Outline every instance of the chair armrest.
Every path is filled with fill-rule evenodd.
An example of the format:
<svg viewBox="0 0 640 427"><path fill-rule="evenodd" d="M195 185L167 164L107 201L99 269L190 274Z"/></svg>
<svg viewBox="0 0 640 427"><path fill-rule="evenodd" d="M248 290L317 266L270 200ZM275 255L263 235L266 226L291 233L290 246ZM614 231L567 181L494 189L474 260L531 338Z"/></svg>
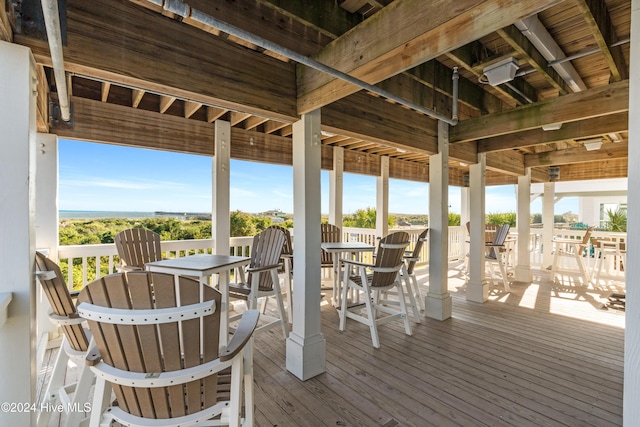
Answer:
<svg viewBox="0 0 640 427"><path fill-rule="evenodd" d="M242 350L251 337L256 327L260 315L259 310L248 310L243 313L236 331L233 335L232 338L227 347L220 355L220 361L226 361L235 357L238 352Z"/></svg>
<svg viewBox="0 0 640 427"><path fill-rule="evenodd" d="M145 271L142 269L137 267L125 265L118 264L120 265L116 265L116 270L119 272L128 272L141 271Z"/></svg>
<svg viewBox="0 0 640 427"><path fill-rule="evenodd" d="M268 265L270 266L256 267L249 267L245 270L248 272L254 273L264 271L275 269L282 267L282 264L278 263L280 264Z"/></svg>
<svg viewBox="0 0 640 427"><path fill-rule="evenodd" d="M486 243L485 246L488 247L502 247L506 246L504 244L500 244Z"/></svg>
<svg viewBox="0 0 640 427"><path fill-rule="evenodd" d="M342 262L346 264L348 264L359 267L373 268L375 266L372 264L370 264L348 259L340 258L340 262Z"/></svg>

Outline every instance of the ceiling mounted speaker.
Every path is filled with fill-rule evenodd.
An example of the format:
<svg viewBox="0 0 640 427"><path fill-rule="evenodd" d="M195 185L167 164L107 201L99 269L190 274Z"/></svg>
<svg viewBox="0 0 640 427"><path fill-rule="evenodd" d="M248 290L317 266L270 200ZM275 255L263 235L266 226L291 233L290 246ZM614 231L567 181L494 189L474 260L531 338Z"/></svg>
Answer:
<svg viewBox="0 0 640 427"><path fill-rule="evenodd" d="M483 69L483 73L491 86L495 86L513 80L519 67L517 60L513 57L509 57Z"/></svg>

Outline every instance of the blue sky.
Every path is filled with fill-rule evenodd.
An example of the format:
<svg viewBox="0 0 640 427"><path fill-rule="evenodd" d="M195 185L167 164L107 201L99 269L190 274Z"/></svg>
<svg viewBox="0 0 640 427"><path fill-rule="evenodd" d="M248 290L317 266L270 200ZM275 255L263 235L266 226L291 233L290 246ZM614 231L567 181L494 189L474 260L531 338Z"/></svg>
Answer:
<svg viewBox="0 0 640 427"><path fill-rule="evenodd" d="M59 144L59 209L65 210L206 212L211 211L211 159L210 157L60 139ZM291 167L233 160L230 165L231 181L231 209L254 213L274 209L293 213L293 172ZM389 209L391 213L428 214L428 184L391 179L389 183ZM344 214L368 207L375 207L376 177L345 173L343 205ZM516 212L515 186L507 185L486 188L486 209L488 213ZM556 204L555 213L578 212L577 198L566 198ZM460 188L450 186L449 201L451 212L460 213ZM322 213L328 212L328 171L322 171ZM532 212L541 212L540 200L535 200L530 207Z"/></svg>

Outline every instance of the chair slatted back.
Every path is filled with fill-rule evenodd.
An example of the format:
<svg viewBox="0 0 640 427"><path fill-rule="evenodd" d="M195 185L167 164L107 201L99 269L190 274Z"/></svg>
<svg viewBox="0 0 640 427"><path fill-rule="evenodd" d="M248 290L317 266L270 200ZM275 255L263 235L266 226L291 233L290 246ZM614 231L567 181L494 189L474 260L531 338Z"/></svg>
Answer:
<svg viewBox="0 0 640 427"><path fill-rule="evenodd" d="M504 224L499 226L498 226L493 237L492 245L496 246L500 246L504 245L510 230L510 224ZM487 257L493 259L497 259L496 252L501 249L496 247L491 247L490 251Z"/></svg>
<svg viewBox="0 0 640 427"><path fill-rule="evenodd" d="M322 223L320 226L321 228L321 243L329 243L340 242L342 241L341 234L341 229L335 225L326 223ZM333 257L331 253L322 250L321 266L333 266Z"/></svg>
<svg viewBox="0 0 640 427"><path fill-rule="evenodd" d="M392 272L382 272L374 270L371 282L371 287L387 287L391 285L395 282L398 272L402 265L405 250L409 243L409 234L406 232L396 232L386 236L379 241L375 261L375 267L390 268L397 268L397 270Z"/></svg>
<svg viewBox="0 0 640 427"><path fill-rule="evenodd" d="M114 241L118 254L123 265L138 268L144 271L146 262L158 261L162 259L161 250L161 243L160 236L153 231L141 228L134 228L121 231L115 236Z"/></svg>
<svg viewBox="0 0 640 427"><path fill-rule="evenodd" d="M52 272L56 275L51 279L38 278L41 284L54 313L60 316L77 317L77 311L72 299L68 288L64 280L59 266L54 262L39 252L36 252L36 268L40 271L47 271ZM89 342L81 323L61 326L63 332L72 348L77 351L87 351Z"/></svg>
<svg viewBox="0 0 640 427"><path fill-rule="evenodd" d="M276 228L269 227L254 237L253 242L251 256L250 268L259 268L279 264L285 242L285 234L280 227ZM274 285L271 274L259 274L259 290L272 290ZM252 283L252 273L249 273L247 277L248 284Z"/></svg>
<svg viewBox="0 0 640 427"><path fill-rule="evenodd" d="M88 285L79 296L78 301L106 307L125 309L152 309L169 308L214 300L216 308L212 314L198 318L161 324L135 325L118 325L88 320L89 325L103 361L109 365L132 372L157 373L193 367L217 359L219 345L221 294L216 290L188 277L180 277L177 287L173 275L161 273L132 272L112 274L96 280ZM219 395L217 375L212 375L202 379L167 387L148 388L113 385L118 404L124 411L146 418L167 418L193 414L215 404Z"/></svg>
<svg viewBox="0 0 640 427"><path fill-rule="evenodd" d="M293 256L293 251L291 235L289 229L277 225L273 225L266 228L271 230L271 228L276 229L280 231L284 234L285 238L281 254L284 256ZM283 266L279 271L281 274L284 270ZM293 264L293 259L291 259L291 267Z"/></svg>
<svg viewBox="0 0 640 427"><path fill-rule="evenodd" d="M578 253L581 254L590 242L590 237L592 233L595 226L590 226L586 231L581 242L581 243L578 248Z"/></svg>
<svg viewBox="0 0 640 427"><path fill-rule="evenodd" d="M421 232L419 236L407 266L407 270L408 274L412 274L414 270L418 260L424 243L426 242L429 229L427 228Z"/></svg>

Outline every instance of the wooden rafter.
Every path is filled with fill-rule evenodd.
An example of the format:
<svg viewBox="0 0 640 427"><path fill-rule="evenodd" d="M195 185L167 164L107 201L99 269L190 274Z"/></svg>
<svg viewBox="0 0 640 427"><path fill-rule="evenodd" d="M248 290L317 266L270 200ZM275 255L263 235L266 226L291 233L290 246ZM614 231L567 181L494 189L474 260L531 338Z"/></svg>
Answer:
<svg viewBox="0 0 640 427"><path fill-rule="evenodd" d="M215 107L209 106L207 106L206 109L207 122L211 123L220 118L227 112L227 110Z"/></svg>
<svg viewBox="0 0 640 427"><path fill-rule="evenodd" d="M132 107L136 109L139 105L145 93L145 91L137 89L133 89L132 92Z"/></svg>
<svg viewBox="0 0 640 427"><path fill-rule="evenodd" d="M111 83L107 82L101 82L101 101L103 102L107 102L111 85Z"/></svg>
<svg viewBox="0 0 640 427"><path fill-rule="evenodd" d="M13 33L7 13L5 7L0 7L0 41L4 41L11 42L13 41Z"/></svg>
<svg viewBox="0 0 640 427"><path fill-rule="evenodd" d="M240 123L247 119L251 116L251 114L232 111L230 114L230 120L231 126L236 126Z"/></svg>
<svg viewBox="0 0 640 427"><path fill-rule="evenodd" d="M576 3L582 12L585 19L589 25L598 46L601 50L611 71L613 81L623 80L628 78L628 72L626 64L620 48L611 46L617 41L614 27L611 20L606 4L603 0L577 0Z"/></svg>
<svg viewBox="0 0 640 427"><path fill-rule="evenodd" d="M187 99L184 104L184 116L185 118L189 118L202 107L203 104L201 103L189 101Z"/></svg>
<svg viewBox="0 0 640 427"><path fill-rule="evenodd" d="M268 121L268 119L263 117L256 116L252 116L247 119L244 123L243 127L247 130L252 130L259 126L260 125Z"/></svg>
<svg viewBox="0 0 640 427"><path fill-rule="evenodd" d="M628 158L628 142L621 142L619 143L611 143L603 144L600 150L592 151L587 151L583 146L571 148L563 150L532 154L524 154L525 167L547 166L556 165L563 165L592 162L603 161L613 159Z"/></svg>
<svg viewBox="0 0 640 427"><path fill-rule="evenodd" d="M314 56L316 60L372 84L377 83L410 68L441 55L454 48L470 42L481 36L509 25L515 21L536 13L559 2L559 0L525 0L507 3L497 0L461 0L453 8L449 0L438 0L427 3L406 1L394 2L376 14L376 19L366 20L350 31L337 39ZM307 68L300 68L298 90L298 113L304 113L314 110L358 91L357 87L315 70Z"/></svg>
<svg viewBox="0 0 640 427"><path fill-rule="evenodd" d="M159 112L161 113L165 113L171 106L175 101L176 97L160 95Z"/></svg>

